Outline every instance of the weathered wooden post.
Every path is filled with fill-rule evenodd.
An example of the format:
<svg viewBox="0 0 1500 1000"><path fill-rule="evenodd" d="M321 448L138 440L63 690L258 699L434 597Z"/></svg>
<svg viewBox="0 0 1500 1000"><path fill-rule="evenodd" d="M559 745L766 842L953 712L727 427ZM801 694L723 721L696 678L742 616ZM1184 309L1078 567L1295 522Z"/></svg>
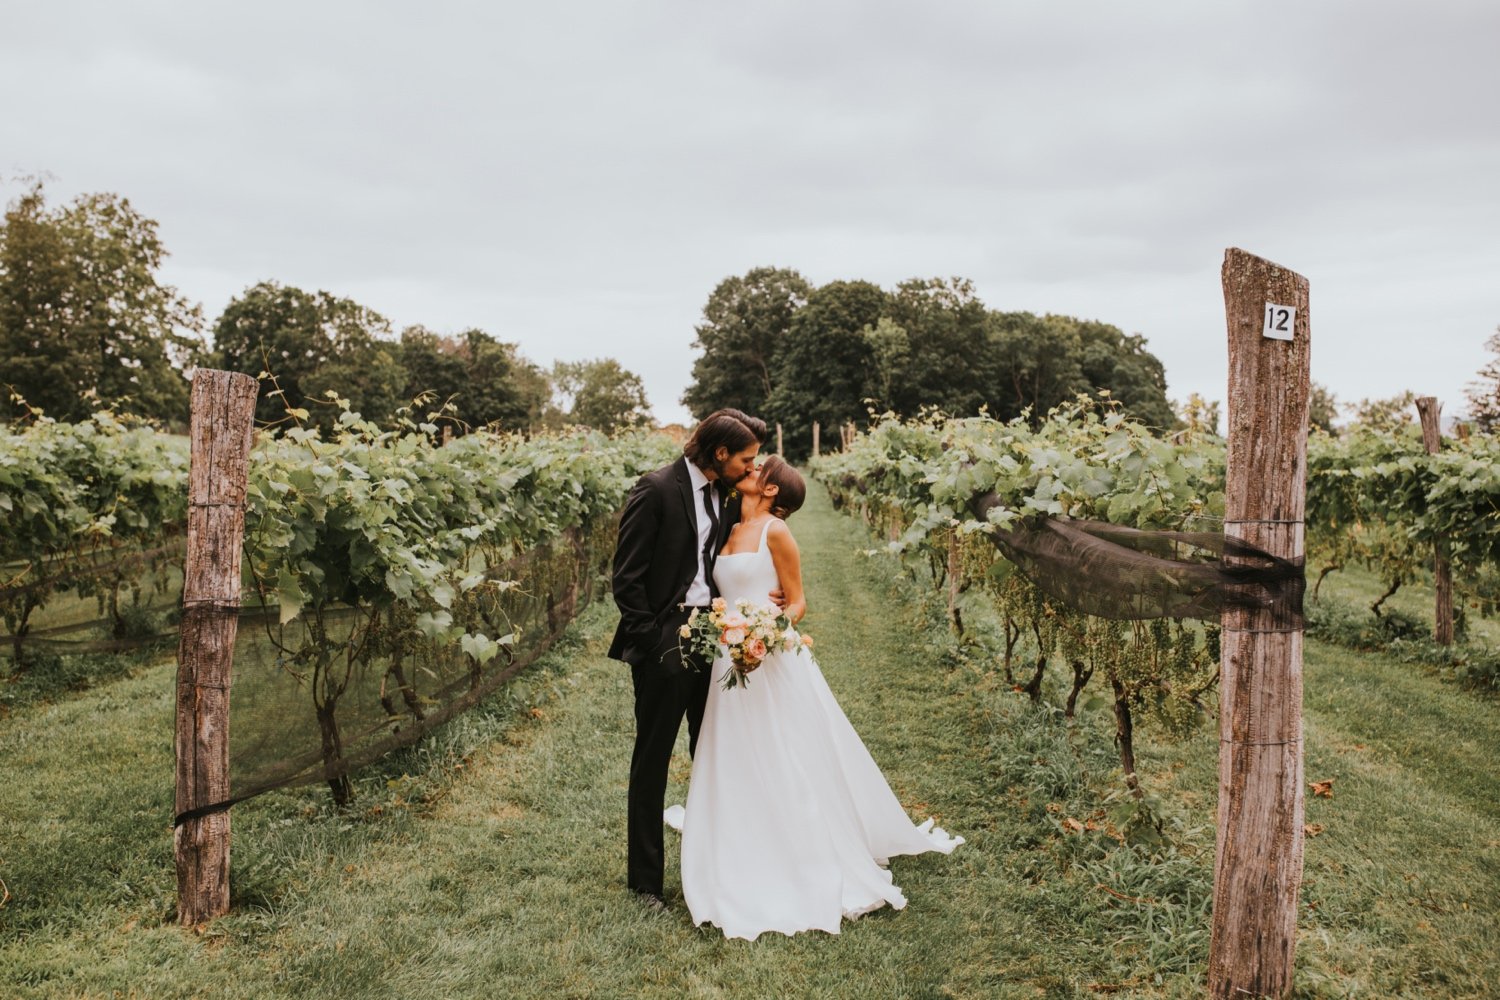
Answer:
<svg viewBox="0 0 1500 1000"><path fill-rule="evenodd" d="M784 457L783 442L783 431L781 422L776 422L776 453L778 457Z"/></svg>
<svg viewBox="0 0 1500 1000"><path fill-rule="evenodd" d="M248 453L251 448L258 383L249 375L199 368L193 378L191 397L191 455L188 520L176 700L176 811L179 815L229 798L228 723L232 658L237 629ZM179 924L190 927L229 911L230 816L227 810L185 820L174 830Z"/></svg>
<svg viewBox="0 0 1500 1000"><path fill-rule="evenodd" d="M1302 650L1303 630L1299 606L1226 610L1221 643L1219 790L1213 911L1208 976L1209 994L1216 1000L1288 996L1291 991L1298 898L1303 862ZM1227 250L1222 271L1229 345L1228 430L1225 532L1273 555L1300 563L1304 556L1304 520L1309 376L1309 283L1304 277L1240 250Z"/></svg>
<svg viewBox="0 0 1500 1000"><path fill-rule="evenodd" d="M820 422L814 421L812 425L812 456L817 459L820 455Z"/></svg>
<svg viewBox="0 0 1500 1000"><path fill-rule="evenodd" d="M1440 645L1452 645L1454 638L1453 586L1448 544L1446 538L1436 540L1434 548L1435 614L1434 639ZM1441 448L1441 428L1440 419L1441 407L1435 397L1420 397L1415 401L1420 418L1425 449L1428 454L1437 454Z"/></svg>
<svg viewBox="0 0 1500 1000"><path fill-rule="evenodd" d="M961 553L959 532L956 527L950 531L947 550L946 580L947 586L947 612L950 628L959 635L963 634L962 616L958 605L960 594Z"/></svg>

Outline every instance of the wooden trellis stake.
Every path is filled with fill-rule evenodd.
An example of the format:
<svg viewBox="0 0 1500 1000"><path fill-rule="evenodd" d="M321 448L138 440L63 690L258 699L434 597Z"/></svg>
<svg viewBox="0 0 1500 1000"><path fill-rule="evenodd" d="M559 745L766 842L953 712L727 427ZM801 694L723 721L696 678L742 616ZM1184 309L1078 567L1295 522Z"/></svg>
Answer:
<svg viewBox="0 0 1500 1000"><path fill-rule="evenodd" d="M1438 539L1435 544L1434 558L1435 604L1434 640L1440 645L1451 645L1454 641L1454 620L1453 587L1447 539ZM1441 447L1441 430L1440 419L1441 407L1435 397L1420 397L1415 401L1420 418L1425 449L1428 454L1437 454Z"/></svg>
<svg viewBox="0 0 1500 1000"><path fill-rule="evenodd" d="M258 383L249 375L199 368L193 377L191 397L191 456L187 537L176 700L176 814L229 799L228 726L232 658L237 629L248 456L252 441ZM229 911L230 815L226 810L183 821L174 831L179 923L190 927Z"/></svg>
<svg viewBox="0 0 1500 1000"><path fill-rule="evenodd" d="M955 526L951 531L948 539L946 572L947 594L947 613L951 629L959 635L963 634L962 614L959 608L961 561L961 544L958 530Z"/></svg>
<svg viewBox="0 0 1500 1000"><path fill-rule="evenodd" d="M776 453L778 457L784 457L783 444L783 431L781 422L776 422Z"/></svg>
<svg viewBox="0 0 1500 1000"><path fill-rule="evenodd" d="M1213 913L1208 974L1209 995L1218 1000L1289 996L1292 982L1297 906L1303 864L1302 625L1298 608L1274 607L1224 612L1221 646L1219 787ZM1275 556L1299 562L1303 559L1309 372L1309 283L1304 277L1240 250L1227 250L1222 271L1229 345L1228 426L1225 532Z"/></svg>
<svg viewBox="0 0 1500 1000"><path fill-rule="evenodd" d="M814 421L812 425L812 456L817 459L820 455L820 425L818 421Z"/></svg>

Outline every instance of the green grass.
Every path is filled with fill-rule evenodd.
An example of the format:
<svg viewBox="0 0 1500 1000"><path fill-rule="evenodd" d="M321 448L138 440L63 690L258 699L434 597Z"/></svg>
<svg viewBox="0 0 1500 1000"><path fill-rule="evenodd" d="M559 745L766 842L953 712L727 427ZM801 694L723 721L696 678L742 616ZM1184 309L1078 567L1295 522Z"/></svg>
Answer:
<svg viewBox="0 0 1500 1000"><path fill-rule="evenodd" d="M628 669L602 655L615 617L605 602L585 613L567 642L511 690L361 778L358 808L340 815L320 788L276 793L234 808L233 913L194 933L174 926L170 831L172 665L151 666L91 689L17 709L0 724L0 875L14 897L0 910L0 992L7 997L1060 997L1199 997L1212 863L1216 744L1207 732L1178 745L1142 741L1141 768L1173 827L1177 848L1153 862L1097 834L1064 833L1061 819L1090 817L1116 779L1105 713L1085 715L1072 730L1028 705L946 635L936 598L903 578L889 558L856 555L869 541L815 489L793 525L804 551L820 665L903 803L969 839L953 855L895 859L892 868L911 905L846 924L843 933L730 942L690 923L669 861L669 913L646 912L624 890L624 792L633 729ZM1334 780L1334 798L1308 798L1307 819L1325 829L1309 841L1299 940L1298 995L1310 997L1486 997L1500 992L1499 720L1493 706L1405 664L1309 643L1306 658L1307 778ZM672 799L686 794L686 752L675 763Z"/></svg>
<svg viewBox="0 0 1500 1000"><path fill-rule="evenodd" d="M1327 575L1319 589L1319 597L1343 602L1367 614L1371 604L1383 594L1387 586L1373 573L1360 565L1351 565ZM1424 573L1416 582L1402 586L1381 606L1409 615L1423 623L1426 631L1430 633L1435 613L1435 599L1430 573ZM1476 608L1467 610L1469 641L1500 646L1500 619L1481 617ZM1313 564L1309 570L1308 602L1312 601L1312 586L1322 568L1322 564Z"/></svg>

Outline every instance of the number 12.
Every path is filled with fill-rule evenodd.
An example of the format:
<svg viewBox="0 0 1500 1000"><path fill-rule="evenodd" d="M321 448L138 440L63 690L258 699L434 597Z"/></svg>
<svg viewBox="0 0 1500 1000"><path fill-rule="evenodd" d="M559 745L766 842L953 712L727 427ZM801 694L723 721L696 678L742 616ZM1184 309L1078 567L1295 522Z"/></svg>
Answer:
<svg viewBox="0 0 1500 1000"><path fill-rule="evenodd" d="M1265 312L1263 330L1263 336L1276 339L1287 340L1294 340L1294 335L1296 308L1267 302L1265 306Z"/></svg>

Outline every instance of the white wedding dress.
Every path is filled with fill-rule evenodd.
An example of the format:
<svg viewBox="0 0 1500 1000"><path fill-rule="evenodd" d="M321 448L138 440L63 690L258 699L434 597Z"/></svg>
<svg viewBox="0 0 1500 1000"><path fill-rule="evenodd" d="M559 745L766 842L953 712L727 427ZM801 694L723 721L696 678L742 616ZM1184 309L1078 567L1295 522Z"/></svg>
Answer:
<svg viewBox="0 0 1500 1000"><path fill-rule="evenodd" d="M855 917L886 905L901 909L907 901L885 866L890 856L951 851L964 841L926 823L914 826L834 698L810 652L771 652L743 686L727 691L720 684L731 663L722 653L715 662L686 805L668 808L666 822L681 830L681 868L684 896L695 924L714 923L727 937L751 940L770 930L788 935L815 929L837 934L843 917ZM731 608L739 598L766 605L779 582L766 541L769 521L754 552L719 555L713 577Z"/></svg>

